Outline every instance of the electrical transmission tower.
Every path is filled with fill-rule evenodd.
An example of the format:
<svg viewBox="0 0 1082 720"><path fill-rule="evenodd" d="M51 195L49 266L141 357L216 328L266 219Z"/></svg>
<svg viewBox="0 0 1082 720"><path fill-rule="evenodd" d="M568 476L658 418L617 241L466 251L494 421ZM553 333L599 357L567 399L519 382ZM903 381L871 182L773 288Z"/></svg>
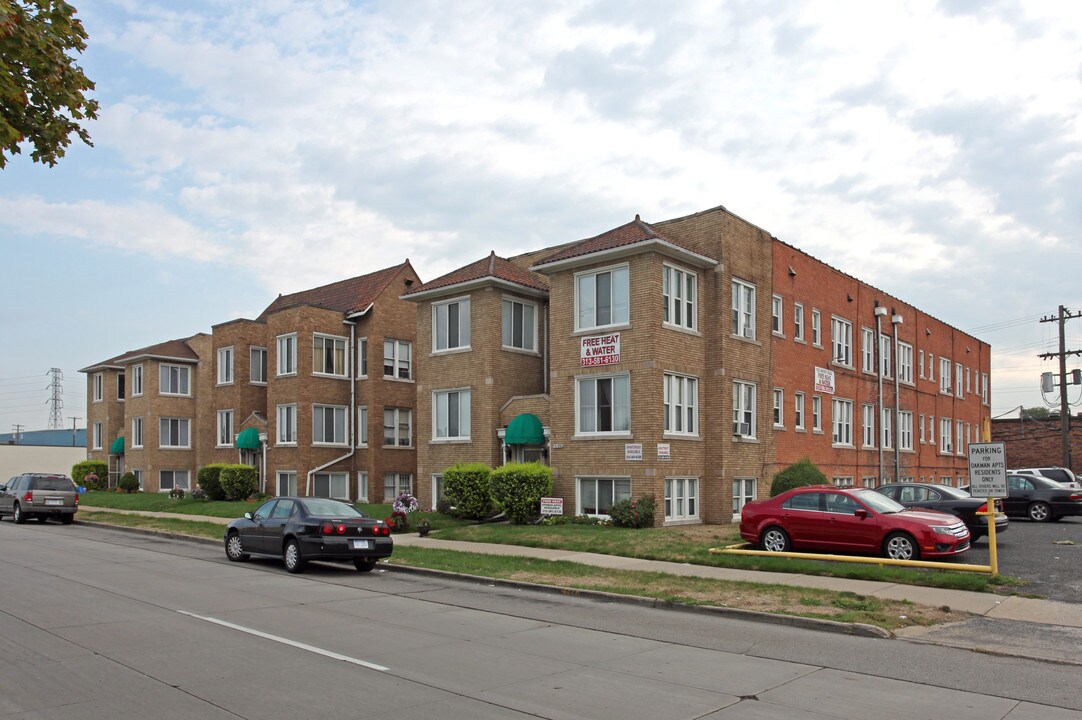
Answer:
<svg viewBox="0 0 1082 720"><path fill-rule="evenodd" d="M50 406L50 419L48 425L48 429L54 430L63 428L63 388L62 384L63 376L62 370L58 368L52 368L49 372L52 378L50 387L51 391Z"/></svg>

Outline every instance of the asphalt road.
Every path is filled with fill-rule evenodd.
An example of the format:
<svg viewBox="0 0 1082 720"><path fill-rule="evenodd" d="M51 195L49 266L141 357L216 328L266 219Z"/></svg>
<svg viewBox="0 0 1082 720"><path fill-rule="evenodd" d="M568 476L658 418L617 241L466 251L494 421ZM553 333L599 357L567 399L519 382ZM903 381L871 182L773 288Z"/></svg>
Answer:
<svg viewBox="0 0 1082 720"><path fill-rule="evenodd" d="M228 564L220 548L96 527L1 523L0 536L0 717L89 718L371 718L469 720L489 718L682 718L811 720L820 718L1082 720L1082 699L1076 691L1078 667L893 640L850 636L674 610L391 571L360 574L347 567L313 564L303 576L289 576L276 561Z"/></svg>

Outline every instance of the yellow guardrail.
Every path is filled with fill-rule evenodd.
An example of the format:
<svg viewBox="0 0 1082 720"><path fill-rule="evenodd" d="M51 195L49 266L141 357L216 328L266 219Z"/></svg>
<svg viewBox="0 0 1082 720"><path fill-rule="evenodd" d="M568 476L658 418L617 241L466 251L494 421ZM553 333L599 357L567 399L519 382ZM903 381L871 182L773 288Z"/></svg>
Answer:
<svg viewBox="0 0 1082 720"><path fill-rule="evenodd" d="M991 565L979 565L929 561L911 560L897 560L888 558L793 552L778 552L748 549L753 546L748 543L743 543L736 545L709 549L709 553L718 554L781 557L881 565L889 565L920 568L930 568L960 571L987 573L993 575L997 574Z"/></svg>

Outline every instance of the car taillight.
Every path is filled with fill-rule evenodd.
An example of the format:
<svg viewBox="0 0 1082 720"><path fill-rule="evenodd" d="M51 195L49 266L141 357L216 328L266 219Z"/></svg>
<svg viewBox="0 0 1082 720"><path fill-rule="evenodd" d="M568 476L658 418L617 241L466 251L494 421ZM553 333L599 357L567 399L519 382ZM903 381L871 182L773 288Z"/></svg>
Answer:
<svg viewBox="0 0 1082 720"><path fill-rule="evenodd" d="M979 513L986 513L987 511L987 503L983 503L982 505L978 507L976 512Z"/></svg>
<svg viewBox="0 0 1082 720"><path fill-rule="evenodd" d="M324 522L321 526L321 534L326 535L330 535L335 534L342 535L346 534L346 526L343 524L338 524L336 525L330 522Z"/></svg>
<svg viewBox="0 0 1082 720"><path fill-rule="evenodd" d="M27 491L22 499L26 502L31 503L33 502L33 491Z"/></svg>
<svg viewBox="0 0 1082 720"><path fill-rule="evenodd" d="M1073 501L1077 501L1082 500L1082 493L1073 493L1069 496L1069 500Z"/></svg>
<svg viewBox="0 0 1082 720"><path fill-rule="evenodd" d="M371 527L374 536L390 536L390 530L389 526L382 524Z"/></svg>

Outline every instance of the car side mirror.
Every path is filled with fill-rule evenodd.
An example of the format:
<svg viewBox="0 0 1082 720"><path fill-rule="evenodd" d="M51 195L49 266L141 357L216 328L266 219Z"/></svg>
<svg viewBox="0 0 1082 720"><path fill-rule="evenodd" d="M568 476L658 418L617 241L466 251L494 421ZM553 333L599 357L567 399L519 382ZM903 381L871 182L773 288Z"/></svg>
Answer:
<svg viewBox="0 0 1082 720"><path fill-rule="evenodd" d="M868 511L863 508L859 508L854 511L854 514L857 518L864 519L868 517Z"/></svg>
<svg viewBox="0 0 1082 720"><path fill-rule="evenodd" d="M253 520L253 516L251 512L246 512L243 517L249 520Z"/></svg>

